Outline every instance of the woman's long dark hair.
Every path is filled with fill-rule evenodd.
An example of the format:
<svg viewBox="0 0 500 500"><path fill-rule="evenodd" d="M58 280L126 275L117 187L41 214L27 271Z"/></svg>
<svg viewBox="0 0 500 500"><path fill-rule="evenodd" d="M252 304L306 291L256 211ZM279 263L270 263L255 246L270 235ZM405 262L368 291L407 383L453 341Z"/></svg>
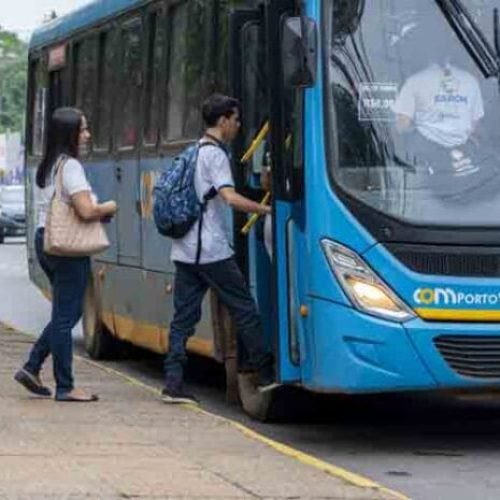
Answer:
<svg viewBox="0 0 500 500"><path fill-rule="evenodd" d="M78 159L79 147L79 138L83 113L75 108L65 107L56 109L51 118L48 129L47 138L44 156L38 167L36 175L36 183L39 188L44 188L46 184L52 169L60 155L64 154Z"/></svg>

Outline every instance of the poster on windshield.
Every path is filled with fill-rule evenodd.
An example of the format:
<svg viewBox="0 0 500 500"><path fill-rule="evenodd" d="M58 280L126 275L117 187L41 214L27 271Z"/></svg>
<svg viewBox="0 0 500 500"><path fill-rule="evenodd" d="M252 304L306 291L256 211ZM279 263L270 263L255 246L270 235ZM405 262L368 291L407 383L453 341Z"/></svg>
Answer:
<svg viewBox="0 0 500 500"><path fill-rule="evenodd" d="M391 83L362 83L360 86L360 94L358 104L359 121L376 121L391 122L396 119L392 110L398 93L398 88L397 84Z"/></svg>

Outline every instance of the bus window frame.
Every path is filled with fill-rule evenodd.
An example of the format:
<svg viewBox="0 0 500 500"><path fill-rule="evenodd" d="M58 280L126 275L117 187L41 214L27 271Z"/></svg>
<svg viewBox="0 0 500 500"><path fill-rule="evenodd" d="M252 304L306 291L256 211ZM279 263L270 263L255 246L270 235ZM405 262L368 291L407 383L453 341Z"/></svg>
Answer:
<svg viewBox="0 0 500 500"><path fill-rule="evenodd" d="M191 143L193 141L189 139L173 140L168 140L168 129L167 122L170 105L170 102L168 90L169 80L171 75L172 69L171 59L172 55L172 35L171 35L173 23L172 22L172 12L182 4L188 4L188 0L176 0L168 2L166 13L165 21L166 29L166 50L165 73L165 77L163 81L162 90L164 97L164 103L162 117L162 122L160 128L160 144L163 149L170 150L179 150Z"/></svg>
<svg viewBox="0 0 500 500"><path fill-rule="evenodd" d="M70 61L71 54L70 49L70 44L67 39L47 47L47 75L48 79L47 96L47 102L48 118L59 107L70 105L71 79L72 76L70 70L71 66ZM64 60L50 67L50 55L52 50L61 48L64 52ZM60 100L57 102L53 102L54 93L52 87L58 77L59 79L59 84Z"/></svg>
<svg viewBox="0 0 500 500"><path fill-rule="evenodd" d="M96 98L94 102L94 114L95 120L99 120L99 108L101 96L100 80L101 60L101 38L103 34L109 37L107 43L111 43L112 48L116 53L117 45L117 31L118 33L117 23L114 21L95 30L97 59L97 66L95 87L96 89ZM115 97L116 83L116 56L113 61L111 92L110 121L108 130L107 143L107 147L99 147L96 141L92 140L92 149L91 154L96 157L104 157L108 156L112 153L114 146L114 139L115 107L116 101ZM99 126L94 122L95 136L97 139L97 130Z"/></svg>
<svg viewBox="0 0 500 500"><path fill-rule="evenodd" d="M48 100L48 80L49 76L48 65L48 47L43 48L30 52L28 62L29 73L28 78L28 90L27 103L29 112L26 121L27 133L26 131L27 145L27 157L35 158L39 158L43 157L45 148L47 127L48 123L47 104L45 101L45 110L42 142L40 152L34 150L35 140L34 129L35 123L34 108L36 101L38 83L37 74L41 64L47 84L45 99ZM31 71L33 66L35 66L35 70Z"/></svg>
<svg viewBox="0 0 500 500"><path fill-rule="evenodd" d="M91 29L71 39L69 46L70 76L69 75L71 104L79 109L81 108L77 105L76 84L76 80L78 77L76 59L76 47L81 45L86 42L93 41L93 46L92 57L95 61L94 70L92 77L92 95L91 116L86 116L90 127L92 128L96 115L97 108L98 74L99 69L98 66L98 36L99 30L95 29ZM88 154L89 156L94 154L94 144L92 140L88 147L89 149Z"/></svg>
<svg viewBox="0 0 500 500"><path fill-rule="evenodd" d="M178 139L168 140L168 134L167 119L169 110L168 87L171 70L172 44L171 32L172 24L172 11L180 6L178 5L187 4L189 9L189 0L167 0L164 17L166 33L165 45L166 51L164 69L164 76L161 87L161 92L163 101L160 127L159 132L159 148L162 153L177 152L190 145L199 138L195 136L191 137L182 137ZM205 49L205 55L204 59L209 61L203 65L202 82L202 89L201 91L204 95L209 90L211 85L210 78L211 74L217 71L217 67L213 68L212 52L215 50L213 46L217 37L211 33L212 24L207 21L204 27ZM212 17L217 3L212 0L207 2L207 20Z"/></svg>
<svg viewBox="0 0 500 500"><path fill-rule="evenodd" d="M256 102L263 92L266 100L262 108L268 111L269 107L268 97L267 92L268 88L265 84L264 87L259 86L259 75L256 74L254 87L249 85L248 61L247 52L248 44L245 43L245 38L249 30L257 28L258 39L253 52L256 56L256 61L258 61L258 56L263 55L265 64L265 44L263 38L265 35L265 27L261 19L253 19L246 22L242 27L240 33L240 50L241 62L239 67L241 86L240 90L241 94L241 104L244 110L247 99L251 92L251 100ZM246 121L245 111L242 118L241 147L242 152L247 150L266 121L269 121L269 115L264 119L254 123L250 123ZM254 185L254 176L263 173L255 171L255 153L247 164L242 166L244 174L243 183L244 188L248 190L258 197L262 197L262 190L260 186L260 180L257 186ZM270 146L270 137L268 132L261 146ZM267 81L267 66L264 70L264 76ZM250 129L251 127L256 127L251 133Z"/></svg>
<svg viewBox="0 0 500 500"><path fill-rule="evenodd" d="M144 75L144 64L140 65L142 84L138 93L140 100L138 107L138 115L137 136L134 144L125 146L121 145L121 133L120 124L122 117L123 86L115 85L114 100L115 105L113 111L113 136L112 140L114 153L121 155L133 154L141 150L143 125L141 115L143 107ZM118 52L116 59L119 63L118 68L122 68L124 61L124 32L131 30L135 26L139 26L140 30L140 46L141 60L144 60L145 38L144 15L142 10L134 10L124 18L117 21L117 29L115 41ZM115 76L120 77L119 69L118 74L115 70Z"/></svg>
<svg viewBox="0 0 500 500"><path fill-rule="evenodd" d="M161 141L162 129L162 124L164 120L166 98L164 90L166 84L167 74L168 41L167 20L167 6L162 2L157 2L145 8L143 21L144 29L143 58L143 84L141 118L141 125L142 150L147 153L155 153L158 149ZM154 143L151 143L146 140L147 133L146 126L149 122L151 118L150 113L152 109L147 109L148 99L148 91L151 91L150 102L154 101L155 94L160 111L156 117L156 123L150 124L155 131L156 137ZM157 35L161 33L163 48L163 52L158 75L154 75L154 68L151 74L148 70L148 66L155 61L156 57L155 47L158 40ZM151 31L152 27L150 22L153 15L156 15L156 21L154 39L151 39L152 35ZM153 82L148 81L150 76L153 76ZM154 83L154 77L157 77L156 86ZM154 41L153 48L150 44Z"/></svg>
<svg viewBox="0 0 500 500"><path fill-rule="evenodd" d="M40 55L36 55L36 53L30 53L28 61L28 79L26 125L25 123L26 148L27 156L32 158L36 156L33 150L34 142L34 108L36 96L36 83L37 81L36 76L41 59Z"/></svg>

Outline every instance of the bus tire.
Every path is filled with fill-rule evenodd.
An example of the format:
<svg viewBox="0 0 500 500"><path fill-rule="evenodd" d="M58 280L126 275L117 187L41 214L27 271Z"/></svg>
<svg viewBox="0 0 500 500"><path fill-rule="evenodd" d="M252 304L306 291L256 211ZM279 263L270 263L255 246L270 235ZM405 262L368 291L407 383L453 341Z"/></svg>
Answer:
<svg viewBox="0 0 500 500"><path fill-rule="evenodd" d="M109 331L102 321L100 301L93 277L87 287L84 300L82 321L85 350L91 358L97 360L114 358L117 354L118 342Z"/></svg>
<svg viewBox="0 0 500 500"><path fill-rule="evenodd" d="M5 239L5 229L2 227L0 227L0 244L3 244Z"/></svg>
<svg viewBox="0 0 500 500"><path fill-rule="evenodd" d="M252 418L264 422L269 422L277 419L276 406L276 391L270 391L263 393L258 390L257 383L257 374L253 372L243 372L238 374L238 387L240 400L244 411Z"/></svg>

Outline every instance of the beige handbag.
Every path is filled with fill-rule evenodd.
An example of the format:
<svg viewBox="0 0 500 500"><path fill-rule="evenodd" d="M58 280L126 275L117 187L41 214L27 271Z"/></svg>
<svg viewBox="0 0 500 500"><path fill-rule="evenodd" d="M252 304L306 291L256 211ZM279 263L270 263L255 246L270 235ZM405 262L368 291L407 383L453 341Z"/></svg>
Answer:
<svg viewBox="0 0 500 500"><path fill-rule="evenodd" d="M99 221L86 222L76 212L73 206L62 199L63 179L62 175L66 157L62 156L57 162L55 167L55 186L54 195L51 201L47 216L44 237L44 251L52 255L72 257L87 256L101 252L109 247L110 243L103 227Z"/></svg>

